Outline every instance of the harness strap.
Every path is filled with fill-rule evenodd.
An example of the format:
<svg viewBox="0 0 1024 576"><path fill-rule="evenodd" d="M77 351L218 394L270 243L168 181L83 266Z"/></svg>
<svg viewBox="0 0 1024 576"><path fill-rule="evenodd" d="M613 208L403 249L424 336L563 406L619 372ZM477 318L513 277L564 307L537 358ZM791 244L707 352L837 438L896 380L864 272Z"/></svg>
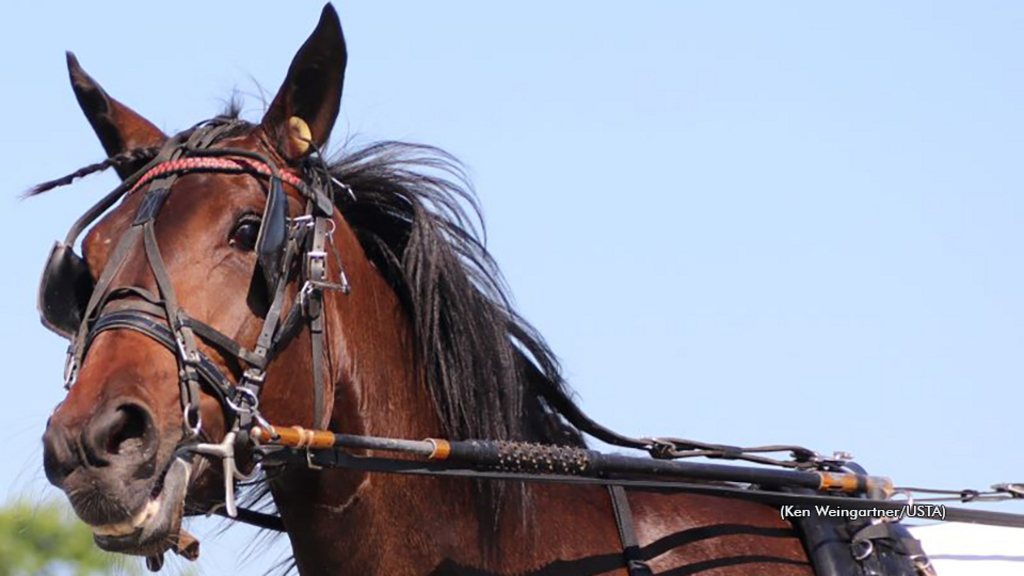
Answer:
<svg viewBox="0 0 1024 576"><path fill-rule="evenodd" d="M299 240L302 236L293 231L289 233L283 258L282 271L278 276L272 296L272 300L252 354L260 363L251 363L253 367L245 371L237 389L236 400L239 406L248 407L239 413L240 437L244 440L254 419L254 406L246 406L251 403L257 402L265 380L265 371L274 347L274 335L277 333L287 296L286 295L292 261L300 249ZM293 304L293 310L298 306Z"/></svg>
<svg viewBox="0 0 1024 576"><path fill-rule="evenodd" d="M609 485L608 487L617 528L622 546L627 569L629 576L652 576L652 571L642 556L635 531L635 526L625 489L618 485Z"/></svg>
<svg viewBox="0 0 1024 576"><path fill-rule="evenodd" d="M261 529L270 530L282 533L286 531L283 520L279 516L240 507L237 510L237 515L233 517L222 508L217 508L213 513L226 518L244 523Z"/></svg>
<svg viewBox="0 0 1024 576"><path fill-rule="evenodd" d="M184 317L178 305L171 281L160 253L151 219L142 224L144 249L164 302L170 327L175 336L176 342L181 349L178 354L181 392L180 397L183 413L183 427L194 435L201 426L200 402L200 386L196 366L199 362L198 350L192 329L181 321Z"/></svg>
<svg viewBox="0 0 1024 576"><path fill-rule="evenodd" d="M209 325L192 317L187 317L182 320L183 324L189 327L205 341L217 348L252 366L263 369L266 365L267 361L266 357L258 355L239 344L223 333Z"/></svg>
<svg viewBox="0 0 1024 576"><path fill-rule="evenodd" d="M161 322L130 310L108 312L97 320L82 347L86 351L97 336L106 331L120 329L128 329L148 336L174 354L178 352L177 343L171 330ZM208 384L208 388L223 406L230 398L233 384L205 354L198 352L199 360L195 367L198 375ZM234 413L226 412L225 416L230 420Z"/></svg>
<svg viewBox="0 0 1024 576"><path fill-rule="evenodd" d="M75 373L82 364L87 349L83 344L87 338L93 322L93 315L97 312L101 302L114 277L125 260L128 252L135 244L140 233L137 227L132 226L122 235L101 275L87 304L78 333L72 341L69 350L73 355L71 362L71 370L66 387L75 380Z"/></svg>
<svg viewBox="0 0 1024 576"><path fill-rule="evenodd" d="M265 367L267 360L259 356L242 346L220 331L201 321L186 315L181 321L183 325L188 327L203 340L220 351L246 364L261 368ZM102 306L103 318L112 313L138 313L162 320L166 317L163 305L136 299L124 300L112 300ZM123 293L134 294L142 290L136 288L122 289Z"/></svg>
<svg viewBox="0 0 1024 576"><path fill-rule="evenodd" d="M309 317L309 324L312 348L312 368L314 380L314 413L313 418L314 426L325 427L324 416L325 387L323 366L324 336L323 301L322 290L311 290L307 297L307 313ZM326 278L326 246L327 218L316 218L314 224L314 230L311 248L308 254L307 270L307 276L311 282L324 282Z"/></svg>

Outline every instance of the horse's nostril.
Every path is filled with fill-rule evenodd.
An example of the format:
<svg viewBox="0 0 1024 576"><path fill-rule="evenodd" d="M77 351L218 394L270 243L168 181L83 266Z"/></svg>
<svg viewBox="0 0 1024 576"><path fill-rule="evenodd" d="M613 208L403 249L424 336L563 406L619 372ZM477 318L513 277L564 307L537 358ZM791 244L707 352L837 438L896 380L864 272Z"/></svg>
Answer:
<svg viewBox="0 0 1024 576"><path fill-rule="evenodd" d="M140 450L143 446L147 427L148 417L138 405L123 405L116 410L119 418L114 424L106 443L106 453L113 455L119 454L123 451Z"/></svg>
<svg viewBox="0 0 1024 576"><path fill-rule="evenodd" d="M83 444L89 462L92 466L99 467L109 465L112 458L145 459L149 448L154 439L154 429L151 416L147 410L138 404L123 404L94 418L83 434Z"/></svg>

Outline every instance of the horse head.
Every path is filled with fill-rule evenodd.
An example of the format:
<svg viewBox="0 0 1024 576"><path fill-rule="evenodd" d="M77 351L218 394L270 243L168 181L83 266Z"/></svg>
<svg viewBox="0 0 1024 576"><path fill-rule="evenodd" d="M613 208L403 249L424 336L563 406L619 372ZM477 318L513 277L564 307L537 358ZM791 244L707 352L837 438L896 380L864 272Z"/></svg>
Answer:
<svg viewBox="0 0 1024 576"><path fill-rule="evenodd" d="M68 55L69 71L76 98L124 183L112 200L124 197L84 236L82 259L72 252L74 239L57 247L45 273L41 295L44 323L72 339L73 386L50 418L44 437L44 462L47 479L66 493L78 516L92 527L97 543L104 549L142 555L160 554L176 541L183 514L207 510L225 497L219 470L206 459L184 453L184 447L224 440L241 414L253 413L258 401L251 389L246 397L241 383L258 390L264 415L287 422L326 426L332 412L335 385L351 368L336 346L318 348L319 358L311 356L310 332L302 324L285 336L281 330L291 308L307 306L299 280L310 280L305 245L317 239L325 268L321 282L332 285L344 280L331 257L347 256L348 274L359 278L372 272L353 232L330 204L334 186L312 178L330 179L311 158L325 144L338 114L346 62L345 40L335 11L326 6L316 29L296 55L282 86L258 125L222 117L171 137L113 98ZM349 319L324 317L333 326ZM314 379L321 382L321 395L314 394ZM332 308L324 316L346 314Z"/></svg>

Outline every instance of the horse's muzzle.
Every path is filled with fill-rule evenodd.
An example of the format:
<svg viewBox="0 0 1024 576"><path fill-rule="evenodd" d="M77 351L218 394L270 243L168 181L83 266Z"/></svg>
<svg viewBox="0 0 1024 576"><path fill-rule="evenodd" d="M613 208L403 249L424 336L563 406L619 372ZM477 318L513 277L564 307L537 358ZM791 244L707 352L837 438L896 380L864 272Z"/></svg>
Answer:
<svg viewBox="0 0 1024 576"><path fill-rule="evenodd" d="M169 535L178 533L190 466L185 462L168 454L161 454L159 433L150 410L140 402L114 401L96 412L82 424L65 421L60 410L52 417L43 436L45 473L50 482L65 492L76 513L93 531L97 544L106 550L136 554L147 554L166 549Z"/></svg>

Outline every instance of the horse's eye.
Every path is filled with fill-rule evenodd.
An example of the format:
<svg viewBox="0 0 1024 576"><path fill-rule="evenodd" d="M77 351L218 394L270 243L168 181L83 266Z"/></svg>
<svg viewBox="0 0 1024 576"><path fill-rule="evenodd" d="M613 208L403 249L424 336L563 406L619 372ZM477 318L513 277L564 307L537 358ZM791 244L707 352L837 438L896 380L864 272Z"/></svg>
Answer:
<svg viewBox="0 0 1024 576"><path fill-rule="evenodd" d="M250 216L242 218L236 225L229 237L229 245L237 249L245 251L252 251L255 246L259 232L260 226L260 219Z"/></svg>

